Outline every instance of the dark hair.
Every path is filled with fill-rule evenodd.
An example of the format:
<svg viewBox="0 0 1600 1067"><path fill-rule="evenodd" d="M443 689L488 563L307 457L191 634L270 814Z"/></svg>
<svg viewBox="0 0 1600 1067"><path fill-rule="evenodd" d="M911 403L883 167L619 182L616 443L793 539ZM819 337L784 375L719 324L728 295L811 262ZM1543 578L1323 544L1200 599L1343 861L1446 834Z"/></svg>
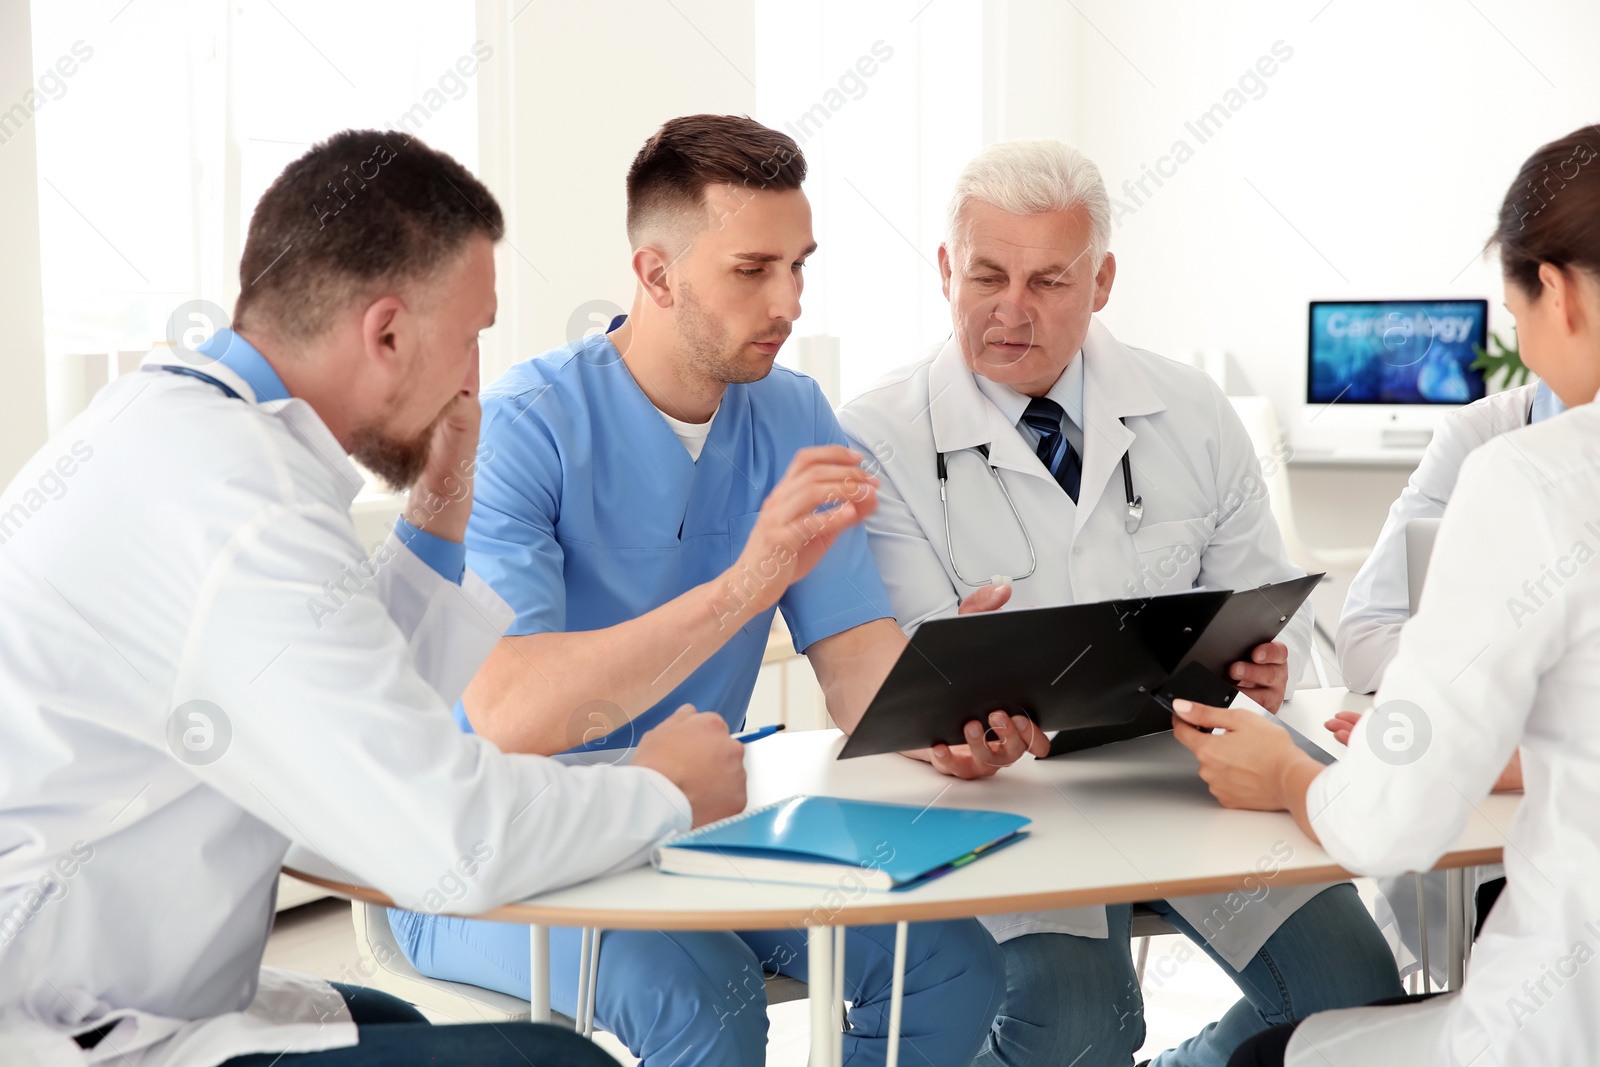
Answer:
<svg viewBox="0 0 1600 1067"><path fill-rule="evenodd" d="M1526 161L1505 196L1496 228L1486 247L1498 247L1504 275L1531 297L1540 292L1539 265L1547 262L1559 268L1580 267L1600 277L1600 125L1589 125L1541 147Z"/></svg>
<svg viewBox="0 0 1600 1067"><path fill-rule="evenodd" d="M627 234L634 248L642 243L645 229L653 221L664 216L693 217L692 212L705 212L705 193L709 185L732 184L748 189L782 191L799 189L806 175L806 162L796 141L745 116L701 114L670 119L648 139L633 161L627 176Z"/></svg>
<svg viewBox="0 0 1600 1067"><path fill-rule="evenodd" d="M504 231L503 214L491 193L455 159L399 132L348 129L325 140L288 165L262 196L252 215L240 266L240 291L234 314L234 326L264 328L290 339L307 339L328 329L336 312L379 287L426 277L453 258L475 233L497 241Z"/></svg>

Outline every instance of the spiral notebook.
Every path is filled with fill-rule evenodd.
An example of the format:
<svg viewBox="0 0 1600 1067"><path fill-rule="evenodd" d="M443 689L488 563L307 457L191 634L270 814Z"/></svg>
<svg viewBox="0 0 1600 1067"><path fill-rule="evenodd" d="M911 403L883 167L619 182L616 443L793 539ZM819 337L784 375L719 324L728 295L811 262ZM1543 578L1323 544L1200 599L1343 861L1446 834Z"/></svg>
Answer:
<svg viewBox="0 0 1600 1067"><path fill-rule="evenodd" d="M662 844L652 856L654 865L664 873L833 887L858 884L877 890L894 890L929 881L1018 839L1031 819L995 811L906 806L819 796L797 795L685 833Z"/></svg>

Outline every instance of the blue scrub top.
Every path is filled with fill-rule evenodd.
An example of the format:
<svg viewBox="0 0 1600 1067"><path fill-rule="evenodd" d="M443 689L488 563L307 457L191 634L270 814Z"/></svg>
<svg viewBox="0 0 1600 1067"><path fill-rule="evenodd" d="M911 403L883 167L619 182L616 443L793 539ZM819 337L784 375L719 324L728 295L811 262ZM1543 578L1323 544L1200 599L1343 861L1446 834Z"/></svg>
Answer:
<svg viewBox="0 0 1600 1067"><path fill-rule="evenodd" d="M468 563L517 613L507 635L595 630L633 619L722 574L741 553L763 503L801 447L848 443L824 395L812 379L777 365L762 381L728 386L697 464L637 383L609 338L596 334L516 365L484 391L482 436L474 505L466 537ZM862 527L846 531L805 578L790 587L779 602L797 649L803 651L813 642L893 613ZM742 727L771 626L771 609L749 622L670 694L630 724L573 751L627 747L684 703L720 713L734 731ZM457 721L470 728L458 704Z"/></svg>

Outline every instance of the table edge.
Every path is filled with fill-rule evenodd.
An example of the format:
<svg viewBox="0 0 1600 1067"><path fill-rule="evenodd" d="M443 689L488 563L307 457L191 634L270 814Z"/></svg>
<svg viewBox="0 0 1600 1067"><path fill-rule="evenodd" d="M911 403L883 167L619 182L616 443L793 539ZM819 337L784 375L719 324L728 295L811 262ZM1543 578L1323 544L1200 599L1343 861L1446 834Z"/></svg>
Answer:
<svg viewBox="0 0 1600 1067"><path fill-rule="evenodd" d="M1258 893L1264 882L1269 887L1341 882L1358 875L1331 863L1279 872L1270 878L1259 872L1181 880L1164 886L1144 881L1089 890L1058 891L926 901L911 896L871 893L870 902L852 901L831 909L820 901L810 908L791 907L729 911L720 909L707 911L593 908L545 905L534 902L516 902L475 914L440 912L458 917L522 924L610 929L679 930L774 929L807 926L862 926L908 921L937 921L982 916L1221 894L1242 890ZM392 898L376 890L340 882L284 866L283 872L347 898L383 906L395 906ZM1499 864L1504 850L1493 847L1447 852L1432 870Z"/></svg>

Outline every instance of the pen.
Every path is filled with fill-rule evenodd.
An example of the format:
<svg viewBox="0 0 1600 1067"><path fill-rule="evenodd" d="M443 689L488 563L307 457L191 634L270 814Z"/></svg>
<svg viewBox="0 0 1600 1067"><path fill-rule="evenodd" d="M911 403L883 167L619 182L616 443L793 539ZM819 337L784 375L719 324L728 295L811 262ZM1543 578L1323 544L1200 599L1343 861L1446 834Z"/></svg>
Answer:
<svg viewBox="0 0 1600 1067"><path fill-rule="evenodd" d="M766 726L743 734L734 735L735 740L746 744L774 734L785 729L784 723Z"/></svg>

